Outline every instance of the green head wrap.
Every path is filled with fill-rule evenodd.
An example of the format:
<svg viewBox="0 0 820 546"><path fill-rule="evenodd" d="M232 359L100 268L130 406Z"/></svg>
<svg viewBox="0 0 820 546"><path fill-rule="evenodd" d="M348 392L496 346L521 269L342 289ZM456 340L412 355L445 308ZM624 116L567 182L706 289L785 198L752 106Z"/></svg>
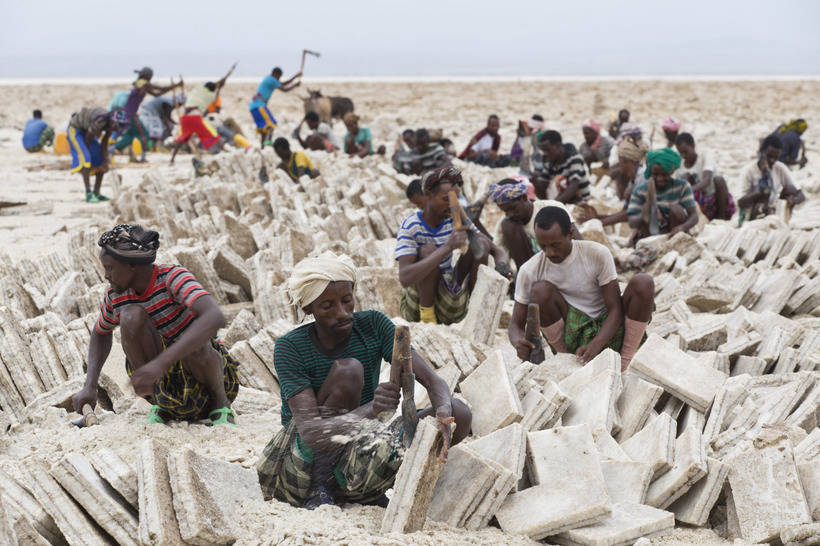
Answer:
<svg viewBox="0 0 820 546"><path fill-rule="evenodd" d="M661 148L661 149L649 151L646 157L646 162L647 168L645 172L645 176L647 179L651 177L651 168L654 163L662 167L666 172L670 174L680 167L681 163L681 156L674 150L670 148Z"/></svg>

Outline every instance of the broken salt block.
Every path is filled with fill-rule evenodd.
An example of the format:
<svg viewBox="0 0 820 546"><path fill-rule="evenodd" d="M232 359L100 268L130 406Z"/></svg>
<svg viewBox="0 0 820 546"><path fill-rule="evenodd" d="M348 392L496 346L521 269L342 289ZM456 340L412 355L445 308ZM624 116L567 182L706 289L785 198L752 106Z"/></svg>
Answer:
<svg viewBox="0 0 820 546"><path fill-rule="evenodd" d="M581 425L573 427L561 427L528 433L528 454L533 480L537 485L508 496L495 515L503 531L508 533L525 534L537 540L585 525L596 523L610 515L609 502L597 452L589 427Z"/></svg>
<svg viewBox="0 0 820 546"><path fill-rule="evenodd" d="M674 513L677 520L691 525L702 526L706 525L711 511L718 499L729 471L729 466L716 459L707 458L707 475L697 482L683 495L667 508Z"/></svg>
<svg viewBox="0 0 820 546"><path fill-rule="evenodd" d="M699 411L705 413L720 388L727 378L726 374L701 363L653 333L636 353L630 365L629 370L640 377L659 385L673 395Z"/></svg>
<svg viewBox="0 0 820 546"><path fill-rule="evenodd" d="M245 260L235 252L227 245L227 244L223 244L212 250L207 256L213 265L214 270L219 278L241 287L247 295L252 295L251 274L245 263Z"/></svg>
<svg viewBox="0 0 820 546"><path fill-rule="evenodd" d="M436 484L444 464L438 456L444 442L434 418L428 417L420 421L411 445L406 452L396 476L393 495L385 511L381 527L381 534L394 532L401 533L410 533L423 529Z"/></svg>
<svg viewBox="0 0 820 546"><path fill-rule="evenodd" d="M27 481L36 499L53 519L69 546L102 545L110 544L107 536L87 518L84 512L48 472L43 461L35 459L29 461L26 467L28 472Z"/></svg>
<svg viewBox="0 0 820 546"><path fill-rule="evenodd" d="M774 540L783 528L811 522L811 515L801 485L790 442L779 427L764 427L763 431L752 441L745 441L745 449L736 452L725 461L730 467L728 482L731 488L734 506L741 538L751 542L764 542Z"/></svg>
<svg viewBox="0 0 820 546"><path fill-rule="evenodd" d="M489 494L505 469L491 460L480 455L468 445L462 444L454 447L449 452L448 459L436 482L427 515L430 519L443 522L456 527L463 527Z"/></svg>
<svg viewBox="0 0 820 546"><path fill-rule="evenodd" d="M647 463L652 467L654 475L658 476L667 471L673 465L676 428L674 420L667 413L662 413L649 420L643 428L627 440L621 444L621 448L632 460Z"/></svg>
<svg viewBox="0 0 820 546"><path fill-rule="evenodd" d="M594 524L570 530L550 538L549 542L574 546L578 544L589 545L627 545L642 537L653 537L662 535L674 529L674 514L645 505L632 503L617 503L612 506L611 515Z"/></svg>
<svg viewBox="0 0 820 546"><path fill-rule="evenodd" d="M127 501L135 508L138 508L138 494L137 475L135 469L130 465L120 458L118 454L109 448L104 448L93 452L89 456L89 461L106 482L112 487Z"/></svg>
<svg viewBox="0 0 820 546"><path fill-rule="evenodd" d="M706 457L700 430L690 425L676 440L674 451L674 464L670 470L653 481L647 493L646 504L663 509L667 507L678 498L688 491L696 482L705 476L707 469Z"/></svg>
<svg viewBox="0 0 820 546"><path fill-rule="evenodd" d="M221 336L221 340L227 348L231 348L236 342L247 339L257 334L261 327L259 322L251 311L247 309L242 309L232 320L226 332Z"/></svg>
<svg viewBox="0 0 820 546"><path fill-rule="evenodd" d="M197 454L189 447L180 452L171 453L168 458L168 473L173 494L173 504L181 536L187 543L204 546L222 544L232 544L236 539L237 530L235 519L235 511L243 500L262 501L262 496L256 473L239 465L226 462Z"/></svg>
<svg viewBox="0 0 820 546"><path fill-rule="evenodd" d="M4 471L0 470L0 496L12 519L22 520L24 523L23 527L31 527L25 529L26 534L35 535L51 544L62 541L61 532L50 514L46 512L31 491L31 485L24 485L7 475ZM22 469L16 467L8 470L16 470L19 478L22 473ZM20 529L16 529L19 539L24 539L20 535Z"/></svg>
<svg viewBox="0 0 820 546"><path fill-rule="evenodd" d="M568 426L586 424L590 426L595 437L601 434L609 434L613 429L616 419L616 403L621 390L621 379L619 371L608 369L594 377L586 387L576 390L572 395L571 403L563 415L562 420L563 425Z"/></svg>
<svg viewBox="0 0 820 546"><path fill-rule="evenodd" d="M472 429L475 435L482 436L515 422L520 421L523 416L523 409L514 384L501 354L498 350L492 350L484 362L477 367L469 376L460 383L460 391L472 408Z"/></svg>
<svg viewBox="0 0 820 546"><path fill-rule="evenodd" d="M281 401L280 397L273 393L240 385L238 391L237 397L231 405L231 408L238 414L260 414L280 407Z"/></svg>
<svg viewBox="0 0 820 546"><path fill-rule="evenodd" d="M794 454L795 458L798 463L813 462L816 458L820 463L820 429L814 429L806 438L799 442L799 444L794 447Z"/></svg>
<svg viewBox="0 0 820 546"><path fill-rule="evenodd" d="M746 374L753 376L758 376L763 375L767 366L767 362L763 359L758 357L743 355L738 357L730 375L735 376Z"/></svg>
<svg viewBox="0 0 820 546"><path fill-rule="evenodd" d="M183 543L173 504L173 499L167 463L168 457L168 451L166 447L157 441L149 438L142 442L139 447L137 462L139 518L139 539L142 544L149 544L161 546L166 545L170 546Z"/></svg>
<svg viewBox="0 0 820 546"><path fill-rule="evenodd" d="M653 472L649 464L640 462L617 460L602 460L601 467L609 498L612 503L624 503L643 504L650 484Z"/></svg>
<svg viewBox="0 0 820 546"><path fill-rule="evenodd" d="M716 350L719 346L727 341L728 332L726 320L719 316L714 316L707 319L700 319L691 321L688 327L679 329L683 350L702 352Z"/></svg>
<svg viewBox="0 0 820 546"><path fill-rule="evenodd" d="M597 447L602 461L607 460L627 461L631 463L631 460L621 448L611 435L605 432L600 432L596 439L596 447Z"/></svg>
<svg viewBox="0 0 820 546"><path fill-rule="evenodd" d="M820 465L813 463L804 463L797 466L800 479L813 520L820 520Z"/></svg>
<svg viewBox="0 0 820 546"><path fill-rule="evenodd" d="M622 376L623 388L617 402L617 410L621 418L621 429L615 436L616 440L622 443L633 435L644 426L650 415L650 409L654 407L663 392L662 388L647 381L631 373L627 373Z"/></svg>
<svg viewBox="0 0 820 546"><path fill-rule="evenodd" d="M783 529L780 533L780 540L784 546L815 546L820 543L820 521L812 523L794 526Z"/></svg>
<svg viewBox="0 0 820 546"><path fill-rule="evenodd" d="M460 326L462 335L476 343L491 344L492 339L499 324L502 309L507 297L507 292L510 281L486 265L481 265L478 270L477 279L470 297L467 313Z"/></svg>
<svg viewBox="0 0 820 546"><path fill-rule="evenodd" d="M5 501L1 493L0 496L0 542L1 542L10 546L19 546L17 534L14 529L14 526L5 508Z"/></svg>
<svg viewBox="0 0 820 546"><path fill-rule="evenodd" d="M104 530L123 546L137 546L138 526L137 511L110 486L100 476L85 457L78 453L68 453L52 466L51 474L57 481L96 522Z"/></svg>
<svg viewBox="0 0 820 546"><path fill-rule="evenodd" d="M487 459L495 461L505 467L519 479L523 473L526 454L526 430L518 423L514 423L485 436L474 440L466 444L477 454Z"/></svg>
<svg viewBox="0 0 820 546"><path fill-rule="evenodd" d="M521 423L526 431L534 431L552 427L562 416L570 405L570 400L553 381L546 379L543 390L537 386L529 391L522 401L522 409L524 413Z"/></svg>

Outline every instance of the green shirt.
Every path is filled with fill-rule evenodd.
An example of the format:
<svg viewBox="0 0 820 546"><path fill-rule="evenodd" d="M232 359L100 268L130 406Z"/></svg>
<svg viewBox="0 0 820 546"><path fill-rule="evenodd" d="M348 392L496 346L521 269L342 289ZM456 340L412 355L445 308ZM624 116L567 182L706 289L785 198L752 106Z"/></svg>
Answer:
<svg viewBox="0 0 820 546"><path fill-rule="evenodd" d="M380 312L372 310L354 313L354 322L349 341L343 349L334 354L328 354L320 345L316 335L315 323L307 324L291 331L276 341L274 352L274 364L280 384L282 400L281 411L281 421L283 426L287 426L293 416L287 400L307 388L313 388L314 394L318 392L328 375L333 362L338 359L355 358L364 366L364 382L360 403L365 404L373 400L375 390L378 384L382 360L389 362L392 358L394 332L395 326L389 318Z"/></svg>
<svg viewBox="0 0 820 546"><path fill-rule="evenodd" d="M368 142L369 149L368 151L371 155L373 152L371 133L369 128L360 127L356 136L354 139L354 143L360 146L367 142ZM345 137L345 147L344 151L348 153L347 144L347 139L350 135L350 132L348 131Z"/></svg>
<svg viewBox="0 0 820 546"><path fill-rule="evenodd" d="M665 189L656 189L657 206L664 217L668 216L671 206L678 203L684 209L690 208L696 205L691 185L687 181L680 179L672 179ZM643 207L647 200L648 190L648 181L644 181L636 186L632 191L627 211L629 216L637 215L641 213Z"/></svg>

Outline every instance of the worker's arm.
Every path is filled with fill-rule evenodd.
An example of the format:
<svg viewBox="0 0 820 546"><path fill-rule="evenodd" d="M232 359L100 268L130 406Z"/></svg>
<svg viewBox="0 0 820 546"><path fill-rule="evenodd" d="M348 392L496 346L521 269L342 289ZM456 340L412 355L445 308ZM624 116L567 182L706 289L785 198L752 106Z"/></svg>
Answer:
<svg viewBox="0 0 820 546"><path fill-rule="evenodd" d="M301 85L301 80L293 82L302 76L302 72L299 72L288 80L282 83L280 90L284 92L287 92Z"/></svg>
<svg viewBox="0 0 820 546"><path fill-rule="evenodd" d="M536 348L534 344L526 339L525 332L525 328L527 316L527 306L516 301L508 328L508 337L516 352L519 358L527 361L530 357L531 351Z"/></svg>
<svg viewBox="0 0 820 546"><path fill-rule="evenodd" d="M383 411L393 412L398 406L400 398L400 387L389 382L378 384L372 401L356 409L343 415L324 418L320 414L315 394L312 388L306 388L292 396L288 401L299 436L306 446L313 450L325 450L339 447L339 444L333 441L334 436L343 435L357 431L360 427L359 423L361 419L373 419Z"/></svg>
<svg viewBox="0 0 820 546"><path fill-rule="evenodd" d="M191 353L206 345L226 323L224 316L213 296L206 294L196 299L190 307L195 316L193 320L180 337L152 360L136 370L130 378L135 391L138 396L145 396L153 393L155 383L165 374L172 363L182 360Z"/></svg>
<svg viewBox="0 0 820 546"><path fill-rule="evenodd" d="M670 237L681 231L687 232L696 225L699 219L698 206L690 206L685 209L687 214L687 218L685 222L673 228L668 232Z"/></svg>
<svg viewBox="0 0 820 546"><path fill-rule="evenodd" d="M307 147L305 143L301 137L301 129L305 121L304 117L295 129L293 133L293 135L304 149L308 148Z"/></svg>
<svg viewBox="0 0 820 546"><path fill-rule="evenodd" d="M788 182L786 182L781 192L780 197L782 199L786 199L790 206L794 207L793 206L801 203L805 200L805 196L802 189L797 189L795 186Z"/></svg>
<svg viewBox="0 0 820 546"><path fill-rule="evenodd" d="M174 89L178 86L182 85L181 81L176 84L171 84L167 86L162 87L149 83L146 87L146 93L155 96L159 96L164 94Z"/></svg>
<svg viewBox="0 0 820 546"><path fill-rule="evenodd" d="M111 129L107 128L103 133L101 144L101 162L103 170L107 170L109 159L108 143L110 138L111 133Z"/></svg>
<svg viewBox="0 0 820 546"><path fill-rule="evenodd" d="M502 220L501 227L502 234L505 244L509 250L512 258L519 270L526 261L530 259L534 254L530 240L521 224L507 218Z"/></svg>
<svg viewBox="0 0 820 546"><path fill-rule="evenodd" d="M424 278L433 271L438 268L439 264L451 254L455 248L459 248L466 242L467 238L465 228L454 229L447 241L428 256L424 258L420 259L416 256L403 256L398 259L399 269L399 280L402 286L406 287L417 284Z"/></svg>
<svg viewBox="0 0 820 546"><path fill-rule="evenodd" d="M569 181L565 190L558 195L555 199L556 200L563 203L568 203L572 201L576 198L579 186L581 181L576 178L576 179Z"/></svg>
<svg viewBox="0 0 820 546"><path fill-rule="evenodd" d="M703 191L709 186L712 181L713 176L713 172L710 170L704 170L701 176L701 180L692 186L692 191Z"/></svg>
<svg viewBox="0 0 820 546"><path fill-rule="evenodd" d="M580 358L585 364L598 355L609 342L619 327L623 322L623 312L621 296L617 279L613 280L601 287L600 287L607 311L607 315L597 335L586 345L579 347L576 351L576 356Z"/></svg>
<svg viewBox="0 0 820 546"><path fill-rule="evenodd" d="M88 404L95 408L97 401L97 387L100 374L103 366L111 350L113 337L111 333L101 334L94 328L91 333L87 359L88 363L87 368L86 380L83 389L72 397L72 401L75 411L80 413L84 404Z"/></svg>

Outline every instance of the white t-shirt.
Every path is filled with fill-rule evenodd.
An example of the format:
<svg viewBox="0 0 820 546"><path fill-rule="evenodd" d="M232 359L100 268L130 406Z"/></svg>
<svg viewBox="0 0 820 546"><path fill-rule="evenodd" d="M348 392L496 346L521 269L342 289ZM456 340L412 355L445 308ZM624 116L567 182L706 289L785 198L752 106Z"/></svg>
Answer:
<svg viewBox="0 0 820 546"><path fill-rule="evenodd" d="M516 281L515 302L528 306L533 283L540 281L548 281L555 285L568 304L593 318L601 316L606 310L605 304L601 287L617 279L614 259L606 247L596 242L572 240L572 251L563 262L556 264L549 260L542 250L537 253L520 268Z"/></svg>
<svg viewBox="0 0 820 546"><path fill-rule="evenodd" d="M695 178L695 185L701 181L704 171L712 171L712 180L709 185L703 190L705 195L710 196L715 193L714 177L718 175L716 166L711 155L704 152L698 152L696 162L690 167L685 167L682 163L680 168L673 173L673 178L677 178L684 179L684 174L692 174Z"/></svg>
<svg viewBox="0 0 820 546"><path fill-rule="evenodd" d="M799 185L792 179L791 172L787 166L778 160L770 169L771 177L774 188L769 197L769 206L774 206L779 198L782 191L786 184L790 184L797 190L801 189ZM756 161L744 169L742 176L744 190L744 194L758 190L758 184L763 175Z"/></svg>
<svg viewBox="0 0 820 546"><path fill-rule="evenodd" d="M493 141L493 137L489 134L485 134L482 138L477 141L471 148L471 150L477 153L492 149Z"/></svg>
<svg viewBox="0 0 820 546"><path fill-rule="evenodd" d="M342 148L337 136L333 132L331 128L328 124L324 122L320 122L316 130L316 132L326 137L332 146L333 145L336 149Z"/></svg>

